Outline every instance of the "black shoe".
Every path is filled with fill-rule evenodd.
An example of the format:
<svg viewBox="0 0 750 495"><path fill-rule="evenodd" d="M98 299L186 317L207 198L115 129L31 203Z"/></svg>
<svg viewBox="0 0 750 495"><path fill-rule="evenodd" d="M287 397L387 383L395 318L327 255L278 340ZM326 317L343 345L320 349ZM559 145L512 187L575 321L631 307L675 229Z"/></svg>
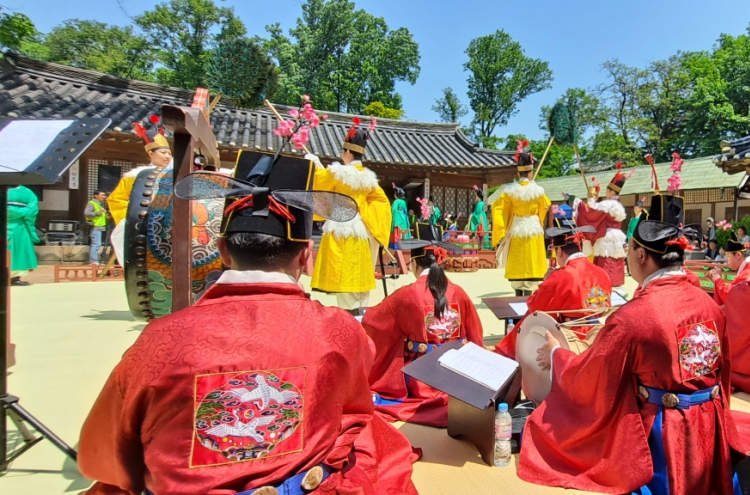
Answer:
<svg viewBox="0 0 750 495"><path fill-rule="evenodd" d="M20 280L21 279L16 279L11 281L11 285L16 286L27 286L31 285L29 282Z"/></svg>
<svg viewBox="0 0 750 495"><path fill-rule="evenodd" d="M523 294L523 290L520 290L516 289L515 292L515 296L517 297L521 297L525 294Z"/></svg>

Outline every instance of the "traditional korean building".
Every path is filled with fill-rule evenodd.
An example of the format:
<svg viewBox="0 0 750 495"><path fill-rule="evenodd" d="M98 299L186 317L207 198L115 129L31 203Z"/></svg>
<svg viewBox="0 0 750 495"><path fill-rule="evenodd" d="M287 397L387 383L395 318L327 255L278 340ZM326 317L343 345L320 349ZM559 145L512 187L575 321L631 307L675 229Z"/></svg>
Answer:
<svg viewBox="0 0 750 495"><path fill-rule="evenodd" d="M685 160L681 173L682 185L679 194L685 198L685 222L705 225L706 218L711 217L717 220L741 218L750 212L750 198L743 197L742 192L747 186L747 177L745 173L730 175L724 173L715 166L712 157ZM635 167L635 174L626 182L620 195L620 199L628 214L628 218L623 224L624 228L633 214L633 206L640 198L644 199L645 206L649 208L653 196L652 173L650 165ZM542 186L553 203L559 204L563 201L562 192L571 194L583 199L587 196L584 182L580 174L537 181ZM606 185L614 174L614 170L599 170L586 173L590 183L593 176L602 186L601 196L603 196ZM662 193L666 195L667 180L672 174L669 163L655 164ZM631 169L623 169L627 175Z"/></svg>
<svg viewBox="0 0 750 495"><path fill-rule="evenodd" d="M123 79L100 73L9 55L0 61L0 117L27 119L72 119L90 117L104 117L112 119L111 127L82 157L57 185L35 188L40 200L39 228L45 228L49 220L80 220L82 226L84 206L96 189L111 191L125 172L148 161L142 142L133 131L132 124L139 121L149 128L148 116L160 114L163 103L190 106L194 92L139 81ZM391 182L407 190L411 207L418 211L417 197L434 196L442 211L469 214L474 200L473 185L485 189L509 181L515 174L513 152L482 149L465 137L457 124L427 123L378 119L379 124L369 143L364 164L376 173L383 188L391 195ZM278 124L276 117L267 109L247 110L219 103L211 115L211 120L218 143L222 167L233 168L239 149L275 152L283 141L271 132ZM329 119L313 130L308 146L325 164L337 160L347 131L351 123L352 115L327 112ZM303 154L290 146L281 153L299 156ZM278 110L283 116L291 108L279 106Z"/></svg>

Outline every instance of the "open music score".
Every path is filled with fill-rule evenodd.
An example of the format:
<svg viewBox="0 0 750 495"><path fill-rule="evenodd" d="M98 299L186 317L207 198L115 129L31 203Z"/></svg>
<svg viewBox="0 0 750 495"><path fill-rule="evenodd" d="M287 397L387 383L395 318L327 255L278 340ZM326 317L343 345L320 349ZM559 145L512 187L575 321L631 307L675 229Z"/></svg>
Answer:
<svg viewBox="0 0 750 495"><path fill-rule="evenodd" d="M519 366L517 362L482 348L475 344L470 342L458 349L451 349L441 356L438 361L440 365L473 381L493 391L499 390L509 379Z"/></svg>

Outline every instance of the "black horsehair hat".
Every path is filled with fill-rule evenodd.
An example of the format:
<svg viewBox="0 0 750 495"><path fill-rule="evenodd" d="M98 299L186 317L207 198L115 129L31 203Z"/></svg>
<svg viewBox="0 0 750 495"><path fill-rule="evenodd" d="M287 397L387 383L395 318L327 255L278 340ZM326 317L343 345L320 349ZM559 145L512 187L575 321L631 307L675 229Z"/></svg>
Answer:
<svg viewBox="0 0 750 495"><path fill-rule="evenodd" d="M577 237L576 234L581 233L593 233L597 230L592 226L587 225L573 228L567 227L556 227L548 228L545 232L545 236L551 240L551 247L562 247L567 245L569 241L574 242ZM579 245L579 250L582 250L582 245Z"/></svg>
<svg viewBox="0 0 750 495"><path fill-rule="evenodd" d="M314 165L311 160L280 156L274 159L274 155L249 151L240 151L233 178L210 172L196 172L185 177L177 183L174 190L177 197L188 200L226 199L222 229L222 235L237 233L259 233L301 242L310 241L312 234L312 215L341 222L353 219L358 211L356 202L347 195L312 190L314 171Z"/></svg>
<svg viewBox="0 0 750 495"><path fill-rule="evenodd" d="M746 250L746 246L740 242L738 236L734 230L730 232L730 237L727 241L725 248L725 253L743 252L747 251Z"/></svg>
<svg viewBox="0 0 750 495"><path fill-rule="evenodd" d="M683 251L691 249L690 243L688 239L695 237L696 232L689 228L674 225L658 221L646 220L638 223L633 235L633 241L637 244L646 249L661 254L665 254L671 245L675 245L678 249Z"/></svg>
<svg viewBox="0 0 750 495"><path fill-rule="evenodd" d="M407 249L411 250L411 258L417 258L425 255L426 248L433 247L437 247L456 254L463 254L464 250L460 247L454 244L442 241L443 235L443 229L437 225L433 225L428 223L418 222L415 228L417 239L406 239L400 241L401 248L405 250Z"/></svg>
<svg viewBox="0 0 750 495"><path fill-rule="evenodd" d="M368 140L370 136L370 132L374 131L376 124L374 117L368 127L360 128L361 120L358 116L352 119L353 122L346 135L343 145L343 149L346 150L364 155Z"/></svg>

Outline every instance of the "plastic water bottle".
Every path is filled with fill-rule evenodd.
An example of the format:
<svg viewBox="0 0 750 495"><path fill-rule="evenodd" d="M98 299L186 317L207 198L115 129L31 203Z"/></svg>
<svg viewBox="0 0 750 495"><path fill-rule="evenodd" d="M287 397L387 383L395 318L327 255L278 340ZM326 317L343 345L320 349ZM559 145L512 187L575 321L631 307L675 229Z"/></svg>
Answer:
<svg viewBox="0 0 750 495"><path fill-rule="evenodd" d="M494 465L498 467L503 467L509 465L511 461L511 447L512 425L512 419L508 411L508 405L505 403L500 403L495 418Z"/></svg>

